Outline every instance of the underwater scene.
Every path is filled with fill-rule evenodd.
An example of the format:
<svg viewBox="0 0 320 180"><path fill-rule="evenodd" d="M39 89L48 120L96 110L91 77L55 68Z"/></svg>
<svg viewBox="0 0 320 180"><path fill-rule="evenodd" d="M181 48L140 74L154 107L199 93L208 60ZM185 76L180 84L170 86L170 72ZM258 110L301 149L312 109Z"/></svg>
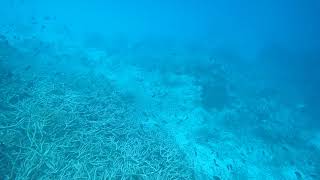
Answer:
<svg viewBox="0 0 320 180"><path fill-rule="evenodd" d="M73 180L248 180L320 180L320 1L314 0L239 0L113 0L0 0L0 180Z"/></svg>

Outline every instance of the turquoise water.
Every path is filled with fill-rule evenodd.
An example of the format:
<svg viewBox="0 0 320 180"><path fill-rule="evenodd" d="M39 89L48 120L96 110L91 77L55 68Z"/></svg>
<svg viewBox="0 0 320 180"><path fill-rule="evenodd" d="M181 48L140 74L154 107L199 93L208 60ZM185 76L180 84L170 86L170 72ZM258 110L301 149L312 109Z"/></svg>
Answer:
<svg viewBox="0 0 320 180"><path fill-rule="evenodd" d="M307 180L320 179L320 72L320 23L320 2L311 0L303 1L270 0L257 1L249 0L237 1L179 0L147 1L71 0L67 1L13 0L0 0L0 179L122 179L137 179L237 180L248 179L277 180Z"/></svg>

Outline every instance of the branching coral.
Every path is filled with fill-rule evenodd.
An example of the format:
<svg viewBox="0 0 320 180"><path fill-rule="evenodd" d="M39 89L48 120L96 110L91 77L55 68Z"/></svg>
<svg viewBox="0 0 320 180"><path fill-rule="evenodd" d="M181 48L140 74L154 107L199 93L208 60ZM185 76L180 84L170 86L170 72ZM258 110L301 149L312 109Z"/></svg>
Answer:
<svg viewBox="0 0 320 180"><path fill-rule="evenodd" d="M91 78L85 90L72 87L72 82L65 86L67 77L53 79L49 76L43 76L34 85L30 94L30 98L18 100L15 104L9 104L15 109L11 111L1 111L1 117L0 132L2 137L1 142L1 154L6 155L1 161L6 163L6 167L0 167L0 177L12 179L139 179L192 179L193 173L183 154L171 139L164 133L143 129L133 116L134 109L132 105L124 103L123 96L112 88L104 87L110 84L107 79L87 75L83 78ZM1 86L1 96L15 93L15 89L11 89L7 86ZM57 86L62 93L55 93ZM69 76L69 80L74 79L80 80Z"/></svg>

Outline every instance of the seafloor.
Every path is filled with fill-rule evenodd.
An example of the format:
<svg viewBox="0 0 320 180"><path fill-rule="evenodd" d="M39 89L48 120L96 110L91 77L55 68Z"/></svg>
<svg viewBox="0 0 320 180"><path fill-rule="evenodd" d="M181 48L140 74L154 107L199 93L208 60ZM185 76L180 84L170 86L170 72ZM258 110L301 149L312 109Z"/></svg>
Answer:
<svg viewBox="0 0 320 180"><path fill-rule="evenodd" d="M66 34L52 38L44 38L31 33L20 33L16 30L1 29L0 49L0 179L187 179L212 180L237 179L287 179L320 179L320 133L305 124L314 117L307 114L305 105L284 89L278 89L263 80L266 76L258 70L236 60L238 58L224 50L214 51L194 45L173 42L157 39L146 39L132 42L123 38L104 39L98 35L92 35L83 41L68 39Z"/></svg>

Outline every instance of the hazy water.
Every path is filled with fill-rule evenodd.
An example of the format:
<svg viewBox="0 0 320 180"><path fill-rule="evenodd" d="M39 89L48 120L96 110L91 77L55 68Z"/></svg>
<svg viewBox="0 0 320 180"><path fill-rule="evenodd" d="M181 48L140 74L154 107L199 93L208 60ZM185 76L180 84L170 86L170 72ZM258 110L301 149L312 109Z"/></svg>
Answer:
<svg viewBox="0 0 320 180"><path fill-rule="evenodd" d="M320 4L317 0L297 1L214 0L132 1L72 0L68 1L12 0L0 0L0 179L202 179L320 179L320 123L319 119L320 103L320 34Z"/></svg>

